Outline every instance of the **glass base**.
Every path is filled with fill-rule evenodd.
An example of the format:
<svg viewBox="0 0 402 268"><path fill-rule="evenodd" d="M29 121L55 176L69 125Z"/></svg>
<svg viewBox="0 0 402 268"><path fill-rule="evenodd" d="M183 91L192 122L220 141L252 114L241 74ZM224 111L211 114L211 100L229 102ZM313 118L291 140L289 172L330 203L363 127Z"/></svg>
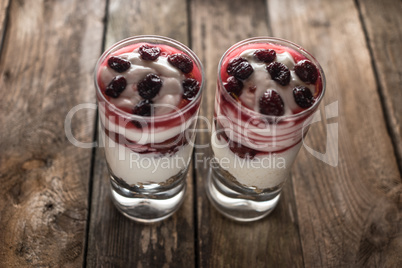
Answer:
<svg viewBox="0 0 402 268"><path fill-rule="evenodd" d="M166 219L179 209L184 199L186 190L186 184L184 179L178 181L168 186L162 186L158 184L149 184L140 186L130 187L119 179L111 175L111 186L112 200L118 210L129 219L140 222L147 223L157 222Z"/></svg>
<svg viewBox="0 0 402 268"><path fill-rule="evenodd" d="M268 191L256 192L255 189L242 187L225 178L222 174L228 173L226 172L220 172L221 168L219 167L211 167L208 174L206 184L206 192L209 199L215 208L222 214L231 219L242 222L249 222L258 220L270 214L276 206L279 200L280 196L281 187Z"/></svg>

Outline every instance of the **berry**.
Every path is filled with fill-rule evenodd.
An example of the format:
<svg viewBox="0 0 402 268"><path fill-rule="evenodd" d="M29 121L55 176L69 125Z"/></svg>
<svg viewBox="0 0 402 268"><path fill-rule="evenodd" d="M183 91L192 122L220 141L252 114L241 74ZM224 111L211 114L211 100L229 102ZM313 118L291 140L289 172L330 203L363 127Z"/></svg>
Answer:
<svg viewBox="0 0 402 268"><path fill-rule="evenodd" d="M314 98L309 88L308 88L304 86L298 86L293 89L293 95L296 103L302 108L308 108L312 106L314 102Z"/></svg>
<svg viewBox="0 0 402 268"><path fill-rule="evenodd" d="M239 57L238 57L229 61L227 68L227 73L234 76L239 79L243 80L248 78L253 72L253 68L247 60L243 58Z"/></svg>
<svg viewBox="0 0 402 268"><path fill-rule="evenodd" d="M279 62L272 62L267 66L267 70L271 76L272 79L280 84L280 85L285 86L290 83L290 78L291 78L289 69L283 64Z"/></svg>
<svg viewBox="0 0 402 268"><path fill-rule="evenodd" d="M275 60L276 56L276 54L275 50L271 49L260 49L262 50L257 50L254 52L254 56L260 61L267 63L269 63Z"/></svg>
<svg viewBox="0 0 402 268"><path fill-rule="evenodd" d="M126 87L127 83L126 79L122 76L115 76L106 88L105 93L108 96L115 98L119 97L119 95L123 92Z"/></svg>
<svg viewBox="0 0 402 268"><path fill-rule="evenodd" d="M152 112L152 107L151 107L153 103L151 100L145 99L146 100L142 100L139 102L137 104L133 109L133 114L139 115L142 116L151 116Z"/></svg>
<svg viewBox="0 0 402 268"><path fill-rule="evenodd" d="M154 74L150 74L146 75L144 79L138 83L137 88L138 88L138 92L141 97L145 99L151 99L155 97L159 92L163 84L161 79L158 75Z"/></svg>
<svg viewBox="0 0 402 268"><path fill-rule="evenodd" d="M271 90L267 90L260 99L259 103L260 109L260 113L267 115L280 116L284 115L284 104L282 99L279 94L275 91Z"/></svg>
<svg viewBox="0 0 402 268"><path fill-rule="evenodd" d="M158 47L152 46L145 44L139 47L139 53L142 59L144 60L153 61L157 59L161 53L161 49Z"/></svg>
<svg viewBox="0 0 402 268"><path fill-rule="evenodd" d="M243 86L243 85L242 81L238 79L233 76L231 76L227 79L227 83L224 86L225 88L228 92L233 94L237 96L240 96L242 92Z"/></svg>
<svg viewBox="0 0 402 268"><path fill-rule="evenodd" d="M184 73L189 73L192 71L193 67L193 63L191 59L187 56L183 54L179 53L177 54L169 55L168 58L168 62L180 70Z"/></svg>
<svg viewBox="0 0 402 268"><path fill-rule="evenodd" d="M124 59L117 57L113 56L108 59L108 64L110 68L111 68L117 72L121 73L124 72L130 68L131 64L130 62Z"/></svg>
<svg viewBox="0 0 402 268"><path fill-rule="evenodd" d="M183 99L190 100L192 100L197 94L200 88L200 85L198 81L197 80L190 78L188 78L183 80L182 84L184 92L183 93Z"/></svg>
<svg viewBox="0 0 402 268"><path fill-rule="evenodd" d="M304 82L314 84L316 81L318 77L318 72L316 67L313 63L308 60L302 60L297 63L294 67L295 72L300 79Z"/></svg>

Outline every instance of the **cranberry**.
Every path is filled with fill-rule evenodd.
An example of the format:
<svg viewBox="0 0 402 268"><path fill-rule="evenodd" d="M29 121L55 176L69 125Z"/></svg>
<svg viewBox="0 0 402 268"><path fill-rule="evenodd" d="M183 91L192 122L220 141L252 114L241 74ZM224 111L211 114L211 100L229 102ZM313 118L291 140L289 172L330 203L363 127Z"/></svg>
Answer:
<svg viewBox="0 0 402 268"><path fill-rule="evenodd" d="M158 47L152 46L145 44L139 47L139 53L142 59L145 60L149 61L153 61L157 59L161 53L161 49Z"/></svg>
<svg viewBox="0 0 402 268"><path fill-rule="evenodd" d="M302 60L297 63L294 67L295 72L300 79L304 82L314 84L316 81L318 77L318 72L316 67L313 63L308 60Z"/></svg>
<svg viewBox="0 0 402 268"><path fill-rule="evenodd" d="M308 108L312 106L314 102L314 98L309 88L308 88L304 86L298 86L293 89L293 95L296 103L302 108Z"/></svg>
<svg viewBox="0 0 402 268"><path fill-rule="evenodd" d="M190 78L188 78L183 80L182 84L184 92L183 93L183 98L187 100L192 100L197 94L200 89L200 85L198 81L197 80Z"/></svg>
<svg viewBox="0 0 402 268"><path fill-rule="evenodd" d="M258 60L266 63L270 63L275 60L276 56L276 54L275 50L271 49L263 49L259 50L256 50L254 53L254 55Z"/></svg>
<svg viewBox="0 0 402 268"><path fill-rule="evenodd" d="M245 59L240 57L238 57L229 61L227 68L227 73L234 76L239 79L243 80L248 78L253 72L253 68L249 62Z"/></svg>
<svg viewBox="0 0 402 268"><path fill-rule="evenodd" d="M154 74L150 74L146 75L144 79L138 83L137 88L138 88L138 92L141 97L145 99L151 99L155 97L159 92L163 84L161 79L158 75Z"/></svg>
<svg viewBox="0 0 402 268"><path fill-rule="evenodd" d="M108 59L108 66L117 72L121 73L124 72L130 68L131 64L130 62L124 59L114 56L113 56Z"/></svg>
<svg viewBox="0 0 402 268"><path fill-rule="evenodd" d="M267 67L267 69L272 79L280 84L280 85L285 86L290 83L290 78L291 78L289 69L283 64L279 62L271 62Z"/></svg>
<svg viewBox="0 0 402 268"><path fill-rule="evenodd" d="M179 53L177 54L169 55L168 58L168 62L180 70L184 73L189 73L192 71L193 67L193 63L191 59L187 56L183 54Z"/></svg>
<svg viewBox="0 0 402 268"><path fill-rule="evenodd" d="M122 76L115 76L106 88L105 93L108 96L115 98L119 97L119 95L123 92L126 87L127 83L126 79Z"/></svg>
<svg viewBox="0 0 402 268"><path fill-rule="evenodd" d="M237 96L240 96L242 92L243 86L243 85L242 81L238 79L233 76L230 76L227 80L226 84L224 84L225 89L230 93L231 93Z"/></svg>
<svg viewBox="0 0 402 268"><path fill-rule="evenodd" d="M153 103L151 100L145 99L146 100L141 100L133 109L133 114L139 115L142 116L151 116L152 112L152 107L151 107Z"/></svg>
<svg viewBox="0 0 402 268"><path fill-rule="evenodd" d="M282 99L279 94L275 91L271 90L267 90L264 94L259 100L260 112L261 113L266 115L281 116L284 114L284 103Z"/></svg>

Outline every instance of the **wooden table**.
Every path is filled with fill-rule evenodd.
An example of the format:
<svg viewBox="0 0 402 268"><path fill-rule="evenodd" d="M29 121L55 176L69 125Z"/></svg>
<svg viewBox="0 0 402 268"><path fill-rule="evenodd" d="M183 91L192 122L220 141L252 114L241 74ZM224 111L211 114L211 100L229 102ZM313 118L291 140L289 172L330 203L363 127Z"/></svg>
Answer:
<svg viewBox="0 0 402 268"><path fill-rule="evenodd" d="M1 75L0 136L0 267L303 267L402 267L402 136L401 132L402 110L402 5L400 0L340 0L336 1L260 0L249 1L237 0L214 1L210 0L123 0L0 0L0 71ZM225 50L234 43L252 36L276 36L296 42L315 55L324 68L327 78L327 92L321 107L322 121L313 124L305 144L316 151L326 153L334 167L318 159L302 147L278 206L268 218L252 223L242 224L224 218L209 204L204 191L206 168L194 163L187 177L188 189L184 204L174 216L162 222L148 225L132 222L117 212L110 201L108 179L102 148L76 148L65 138L64 121L69 111L76 105L95 102L93 71L95 63L103 50L121 38L143 34L156 34L174 38L190 46L203 62L208 80L200 113L211 120L218 61ZM80 142L91 142L97 139L96 109L83 109L72 118L73 134ZM210 134L206 131L197 136L197 144L208 144ZM330 119L325 108L332 104L334 114ZM209 154L209 149L198 149L195 153ZM338 129L329 131L330 123ZM207 128L204 120L199 127Z"/></svg>

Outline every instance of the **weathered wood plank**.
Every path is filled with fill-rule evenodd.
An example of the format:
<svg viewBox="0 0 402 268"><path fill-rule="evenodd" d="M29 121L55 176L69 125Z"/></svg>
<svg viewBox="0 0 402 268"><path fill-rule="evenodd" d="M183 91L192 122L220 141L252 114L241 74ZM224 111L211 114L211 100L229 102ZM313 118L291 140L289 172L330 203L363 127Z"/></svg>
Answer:
<svg viewBox="0 0 402 268"><path fill-rule="evenodd" d="M208 170L204 167L203 156L210 156L210 149L197 149L195 156L197 167L196 172L197 180L198 246L199 250L198 263L200 267L301 267L303 262L293 195L291 181L287 183L278 206L272 214L264 219L253 223L241 224L230 220L220 215L212 206L205 195L204 183ZM192 43L195 51L204 63L208 83L204 97L201 114L207 117L209 122L212 122L218 63L222 55L231 45L245 38L270 34L267 24L266 7L264 1L250 1L246 3L242 1L208 1L194 0L191 7L192 19ZM198 144L209 144L210 132L198 133L197 140ZM201 121L200 127L207 130L207 123Z"/></svg>
<svg viewBox="0 0 402 268"><path fill-rule="evenodd" d="M88 267L194 267L194 238L192 169L190 169L187 178L188 189L183 206L171 217L161 222L147 225L134 222L121 215L113 205L109 197L110 186L103 150L99 149L96 155L95 171L92 197L92 205L87 262ZM186 0L169 1L157 0L147 1L133 0L119 1L110 1L106 38L106 46L108 47L117 41L133 35L154 34L170 37L188 45L187 26Z"/></svg>
<svg viewBox="0 0 402 268"><path fill-rule="evenodd" d="M356 6L353 0L325 1L268 0L269 14L273 28L273 34L298 43L314 54L321 63L327 75L327 91L323 106L338 101L340 114L334 119L325 119L325 113L322 113L323 121L312 126L306 144L321 152L326 152L325 143L328 134L330 144L335 149L327 151L327 155L336 158L339 151L338 165L333 167L315 158L303 148L295 164L293 180L305 265L311 267L400 267L402 263L402 189L400 176L390 138L387 133L370 57ZM338 131L331 131L325 126L330 123L338 123ZM335 144L337 132L339 136L339 144Z"/></svg>
<svg viewBox="0 0 402 268"><path fill-rule="evenodd" d="M1 0L0 3L0 51L1 49L1 45L3 41L5 31L7 15L10 2L10 0Z"/></svg>
<svg viewBox="0 0 402 268"><path fill-rule="evenodd" d="M402 55L401 51L402 43L402 6L401 2L390 0L375 1L371 0L367 1L358 0L361 11L364 25L367 31L369 45L372 51L373 61L376 72L378 77L382 99L385 109L385 115L390 127L391 137L394 143L400 170L402 170L402 107L400 104L402 101L402 62L400 59Z"/></svg>
<svg viewBox="0 0 402 268"><path fill-rule="evenodd" d="M2 104L0 108L0 123L2 128L0 138L0 267L34 267L81 266L83 262L83 254L87 216L87 206L88 182L90 174L91 149L79 149L68 142L64 130L64 121L69 110L79 103L95 101L92 80L93 66L101 50L103 6L103 1L11 1L7 34L3 44L0 68L0 93L2 97ZM75 115L72 122L73 132L76 138L83 142L92 142L95 114L93 110L84 110Z"/></svg>

